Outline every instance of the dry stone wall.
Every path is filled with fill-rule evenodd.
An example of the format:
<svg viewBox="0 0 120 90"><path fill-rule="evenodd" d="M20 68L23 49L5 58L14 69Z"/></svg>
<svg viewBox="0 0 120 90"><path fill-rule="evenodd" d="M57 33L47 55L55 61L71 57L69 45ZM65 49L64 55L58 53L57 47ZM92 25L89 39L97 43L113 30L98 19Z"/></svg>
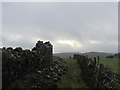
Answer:
<svg viewBox="0 0 120 90"><path fill-rule="evenodd" d="M93 88L102 88L102 90L119 90L120 88L120 75L118 74L113 73L112 71L102 64L99 64L99 56L97 61L95 57L94 60L89 59L87 56L86 56L75 54L74 57L74 59L77 59L77 63L80 65L82 78L84 80L88 87Z"/></svg>
<svg viewBox="0 0 120 90"><path fill-rule="evenodd" d="M7 88L12 83L16 80L17 80L22 76L28 73L34 72L34 74L30 74L30 79L23 78L25 79L23 81L25 86L23 87L30 88L47 88L56 87L58 86L54 83L60 79L60 77L58 73L63 74L64 71L65 73L66 68L60 64L57 60L53 61L52 48L54 47L49 43L51 42L47 42L43 43L42 41L38 41L36 44L36 46L31 50L24 50L20 47L14 49L10 47L8 48L3 47L2 50L2 84L2 88ZM22 87L15 86L15 88L20 88ZM59 67L62 66L62 68ZM62 60L61 61L62 63ZM30 80L31 79L33 80Z"/></svg>

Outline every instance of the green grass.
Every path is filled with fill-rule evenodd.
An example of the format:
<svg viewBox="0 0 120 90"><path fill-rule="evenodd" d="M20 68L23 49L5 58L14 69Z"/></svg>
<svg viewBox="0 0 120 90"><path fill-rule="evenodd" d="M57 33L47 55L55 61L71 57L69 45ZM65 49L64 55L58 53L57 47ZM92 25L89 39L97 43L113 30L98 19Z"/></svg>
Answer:
<svg viewBox="0 0 120 90"><path fill-rule="evenodd" d="M115 73L118 73L118 58L100 58L100 63L104 64L106 66L110 69Z"/></svg>
<svg viewBox="0 0 120 90"><path fill-rule="evenodd" d="M86 84L84 82L81 77L81 71L79 66L76 61L77 60L71 59L65 59L66 63L65 65L68 67L68 72L64 75L62 76L61 81L58 82L58 87L61 88L87 88ZM98 61L102 64L103 64L113 71L114 73L118 73L118 58L100 58L100 61Z"/></svg>
<svg viewBox="0 0 120 90"><path fill-rule="evenodd" d="M87 88L84 82L85 81L82 81L81 75L80 71L81 73L80 67L78 65L76 60L72 59L65 59L66 63L65 65L68 67L68 70L65 75L63 75L61 79L58 83L58 87L61 88Z"/></svg>

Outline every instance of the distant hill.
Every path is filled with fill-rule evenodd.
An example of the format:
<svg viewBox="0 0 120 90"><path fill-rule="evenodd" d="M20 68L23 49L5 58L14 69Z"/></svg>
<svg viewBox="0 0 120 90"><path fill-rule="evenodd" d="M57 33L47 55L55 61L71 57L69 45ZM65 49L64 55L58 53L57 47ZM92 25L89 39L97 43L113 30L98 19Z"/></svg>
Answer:
<svg viewBox="0 0 120 90"><path fill-rule="evenodd" d="M73 57L74 53L55 53L52 55L57 56L62 58L66 58Z"/></svg>
<svg viewBox="0 0 120 90"><path fill-rule="evenodd" d="M87 55L89 55L87 56L92 58L93 57L97 57L98 56L104 58L107 56L113 55L115 54L110 53L98 52L87 52L83 54Z"/></svg>
<svg viewBox="0 0 120 90"><path fill-rule="evenodd" d="M105 58L106 56L113 55L112 53L108 53L100 52L87 52L85 53L79 53L76 54L86 55L89 57L91 57L91 58L99 56L100 57ZM55 53L52 55L60 57L65 58L73 57L74 53L75 55L76 53L72 52L70 53Z"/></svg>

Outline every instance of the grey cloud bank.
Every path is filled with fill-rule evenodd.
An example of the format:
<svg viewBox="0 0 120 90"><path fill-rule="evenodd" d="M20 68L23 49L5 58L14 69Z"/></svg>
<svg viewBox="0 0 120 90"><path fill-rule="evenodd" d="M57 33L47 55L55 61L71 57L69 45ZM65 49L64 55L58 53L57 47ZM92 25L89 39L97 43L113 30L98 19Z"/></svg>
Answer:
<svg viewBox="0 0 120 90"><path fill-rule="evenodd" d="M2 30L3 28L2 35L2 46L6 46L6 47L10 46L15 47L20 46L24 48L32 48L37 40L50 41L54 46L54 52L79 52L94 51L98 51L109 52L114 53L118 51L118 7L117 3L104 3L96 3L92 2L88 3L81 3L83 2L76 3L70 2L72 3L64 3L66 2L60 3L30 3L26 2L28 3L23 2L25 3L2 3Z"/></svg>

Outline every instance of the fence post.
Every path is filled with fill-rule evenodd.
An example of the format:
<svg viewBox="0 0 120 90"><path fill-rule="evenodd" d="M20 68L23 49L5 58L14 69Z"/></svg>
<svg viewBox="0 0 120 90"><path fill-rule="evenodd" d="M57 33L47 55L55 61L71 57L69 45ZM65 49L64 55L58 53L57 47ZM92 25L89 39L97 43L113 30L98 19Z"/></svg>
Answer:
<svg viewBox="0 0 120 90"><path fill-rule="evenodd" d="M99 65L99 55L97 58L97 62Z"/></svg>
<svg viewBox="0 0 120 90"><path fill-rule="evenodd" d="M97 70L95 80L96 78L95 87L96 89L97 87L98 82L99 70L99 56L97 57L96 70Z"/></svg>

